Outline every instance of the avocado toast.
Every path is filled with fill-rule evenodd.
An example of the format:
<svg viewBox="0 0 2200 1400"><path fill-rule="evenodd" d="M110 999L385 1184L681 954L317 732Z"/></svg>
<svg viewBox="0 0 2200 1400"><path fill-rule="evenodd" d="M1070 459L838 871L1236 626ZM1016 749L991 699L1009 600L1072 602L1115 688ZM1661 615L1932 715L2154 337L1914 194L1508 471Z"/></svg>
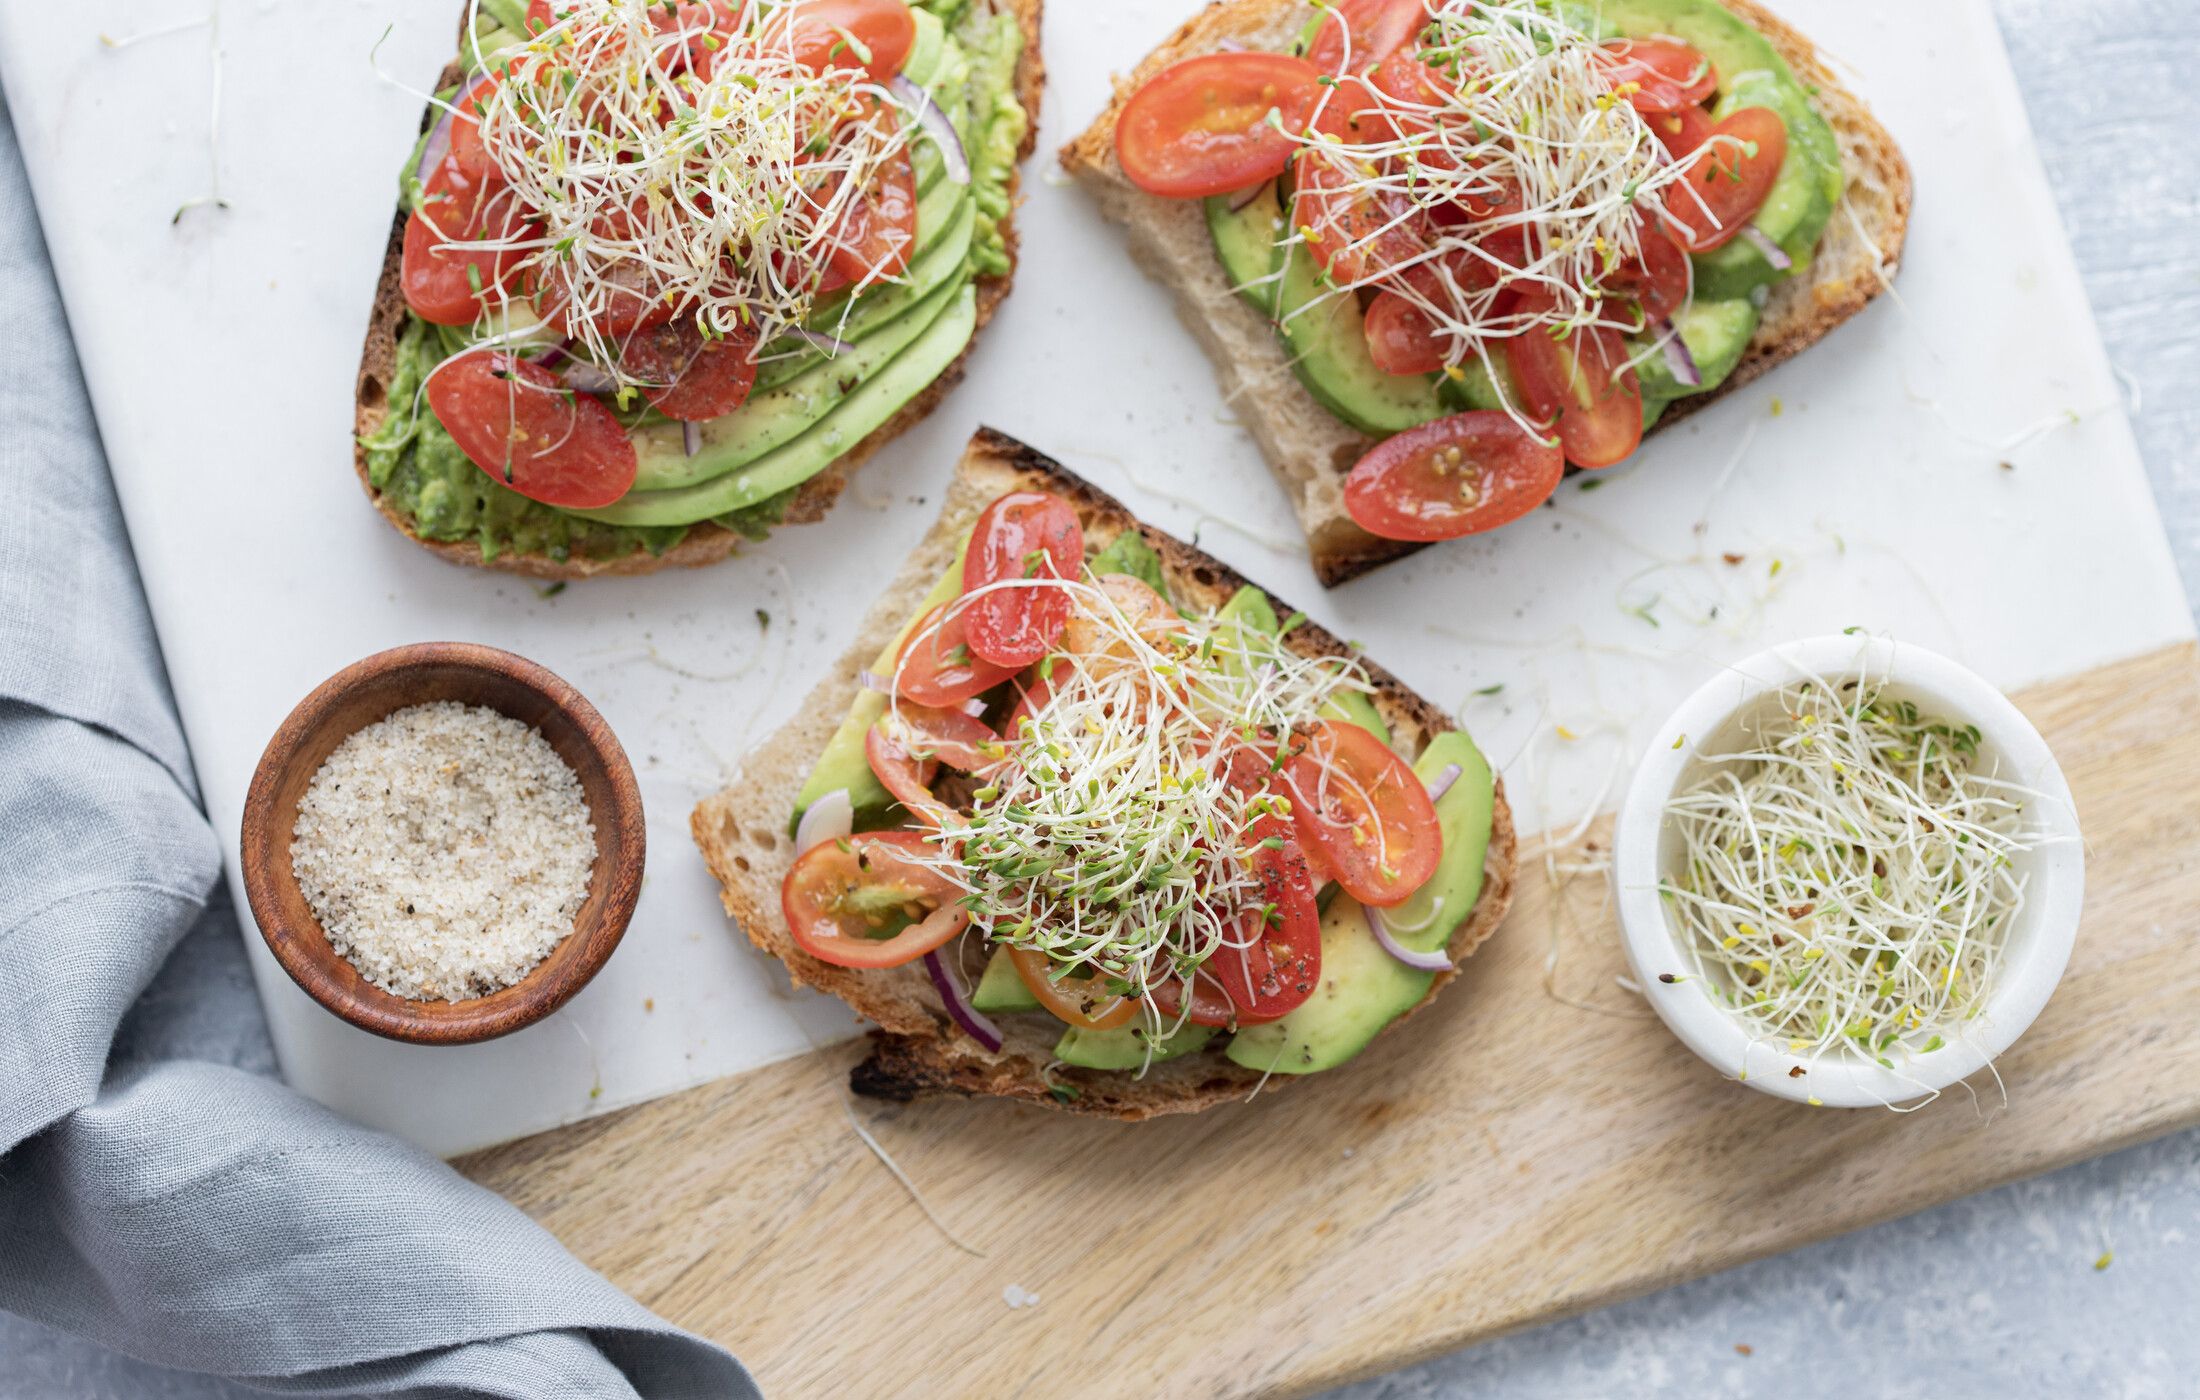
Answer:
<svg viewBox="0 0 2200 1400"><path fill-rule="evenodd" d="M869 1096L990 1095L1132 1120L1205 1108L1273 1082L1339 1065L1427 1000L1502 920L1515 878L1515 837L1501 781L1442 712L1205 553L1139 523L1118 503L1025 445L983 429L968 447L936 523L873 608L842 664L690 823L732 917L799 982L837 995L880 1028L851 1085ZM1234 870L1280 940L1300 940L1305 979L1293 987L1291 954L1269 943L1275 977L1231 973L1232 943L1136 969L1110 956L1120 945L1078 944L1071 923L1120 914L1119 905L1052 905L1055 921L1005 913L1081 834L1082 808L1006 832L998 825L1045 801L1050 744L1075 752L1087 732L1161 733L1170 720L1097 707L1060 657L1120 656L1148 635L1191 676L1223 676L1230 696L1310 685L1291 736L1242 721L1222 724L1147 789L1133 787L1134 821L1086 846L1086 870L1158 845L1184 811L1217 800L1242 823L1178 849L1186 868L1243 842L1248 866ZM972 642L936 652L959 607L973 618L987 597L1075 577L1076 610L1034 667L971 676ZM1410 794L1385 777L1353 786L1389 792L1421 816L1382 814L1372 866L1340 838L1300 843L1319 778L1301 784L1302 764L1340 744L1355 751L1355 771L1411 776ZM883 854L889 865L947 868L961 884L925 891L922 869L850 938L810 926L822 902L800 867L840 861L848 907L861 909L865 874L849 861L878 859L878 836L904 844ZM1078 541L1069 561L1057 535L1011 548L1002 581L975 587L1005 509L1055 510ZM1385 952L1351 886L1402 880L1382 900L1398 954ZM1006 840L1056 854L1007 871L993 855ZM1141 893L1183 872L1156 857L1137 867ZM1098 648L1076 630L1104 613L1119 629ZM924 673L965 682L939 694L916 685ZM936 833L926 845L915 810L937 806ZM936 728L931 737L894 728L899 718ZM1247 763L1240 739L1271 761ZM967 636L992 647L975 619ZM1417 847L1399 834L1419 821ZM1105 682L1079 662L1084 684Z"/></svg>
<svg viewBox="0 0 2200 1400"><path fill-rule="evenodd" d="M1182 316L1210 351L1223 387L1296 506L1321 580L1332 586L1438 538L1499 525L1547 496L1565 467L1610 465L1647 432L1690 413L1812 345L1891 283L1907 227L1911 176L1891 137L1835 79L1808 39L1750 0L1621 0L1468 6L1452 0L1341 0L1333 19L1296 0L1222 0L1202 10L1119 84L1116 100L1060 157L1127 233L1134 256L1176 292ZM1126 172L1119 148L1125 115L1143 132L1138 104L1215 59L1321 82L1331 94L1301 137L1267 136L1275 182L1211 198L1150 158L1151 139L1134 139L1134 162L1151 193ZM1555 428L1562 448L1483 484L1487 514L1425 529L1393 527L1353 495L1355 466L1410 476L1412 445L1443 421L1504 410L1528 433ZM1578 127L1614 149L1609 171L1531 167L1525 138L1481 124L1488 58L1487 24L1513 24L1536 42L1517 71L1537 74L1573 53ZM1576 450L1572 404L1540 402L1521 372L1519 349L1537 336L1574 349L1571 385L1583 398L1639 403L1640 416L1607 451ZM1672 233L1684 298L1663 316L1650 314L1640 274L1599 286L1595 273L1634 272L1635 232L1617 202L1632 204L1645 263ZM1434 343L1438 357L1385 364L1377 320L1385 296ZM1308 191L1308 151L1318 156L1371 149L1378 159ZM1579 275L1593 242L1601 267L1538 315L1529 298ZM1740 220L1702 217L1731 187L1759 183ZM1589 389L1584 337L1611 345L1612 362ZM1335 56L1345 20L1356 52L1392 54L1373 66ZM1601 210L1546 195L1553 182L1606 200ZM1388 242L1431 213L1437 228L1400 249ZM1477 187L1475 159L1520 172ZM1415 183L1435 168L1416 143L1446 157L1430 193ZM1664 199L1637 204L1645 180L1670 182ZM1338 261L1373 249L1390 265L1365 268ZM1681 71L1655 69L1656 58L1686 54ZM1626 185L1598 192L1595 178L1616 171ZM1684 94L1657 102L1661 77ZM1263 101L1252 127L1274 126ZM1483 258L1467 278L1459 254Z"/></svg>
<svg viewBox="0 0 2200 1400"><path fill-rule="evenodd" d="M740 0L658 7L625 1L478 0L463 16L459 59L446 69L405 174L356 382L355 467L374 505L397 528L446 560L562 580L713 562L780 524L817 521L869 453L928 414L959 379L972 339L1006 297L1015 265L1017 162L1031 150L1042 82L1039 0L806 0L791 5ZM792 147L797 171L817 159L832 173L809 179L810 199L833 212L777 232L784 246L729 251L718 266L758 268L748 280L777 295L768 315L751 309L746 286L664 294L654 318L617 314L640 301L630 269L600 259L593 274L569 273L572 243L628 232L624 205L666 207L652 192L588 190L602 207L577 238L549 217L503 238L521 257L493 248L507 228L461 229L438 255L472 262L465 272L478 304L434 323L420 311L406 245L417 224L443 233L453 198L443 168L488 144L454 116L484 111L473 126L490 131L482 91L516 86L513 57L570 52L569 28L654 23L667 96L642 99L665 111L666 143L686 138L682 102L737 88L692 86L714 60L725 72L737 41L782 55L814 28L885 7L905 26L891 76L855 71L828 98L856 114L841 126L880 132L868 154ZM440 397L464 356L496 356L475 379L475 403L539 389L566 402L540 435L547 453L594 447L623 461L608 489L582 496L555 473L513 467L508 439L528 448L523 411L453 437ZM889 240L845 274L867 208ZM707 164L684 204L734 220L733 195L713 205ZM691 371L739 360L701 394L680 392ZM851 62L846 45L808 62L834 78ZM504 198L503 170L490 170L487 183ZM670 234L642 250L659 261Z"/></svg>

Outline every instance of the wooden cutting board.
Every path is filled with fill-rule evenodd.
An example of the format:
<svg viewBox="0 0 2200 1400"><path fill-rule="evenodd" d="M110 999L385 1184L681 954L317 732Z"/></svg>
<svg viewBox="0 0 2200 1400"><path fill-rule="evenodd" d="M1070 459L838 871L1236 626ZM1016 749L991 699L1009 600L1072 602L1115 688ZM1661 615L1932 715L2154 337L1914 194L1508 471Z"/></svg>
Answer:
<svg viewBox="0 0 2200 1400"><path fill-rule="evenodd" d="M976 1258L948 1241L852 1131L840 1085L860 1048L844 1045L464 1159L464 1171L509 1197L647 1306L734 1349L771 1395L1245 1395L1310 1391L1810 1242L2200 1122L2200 973L2190 928L2200 897L2200 655L2189 643L2018 694L2056 752L2073 788L2088 842L2087 915L2064 981L2042 1017L1999 1065L2008 1105L1989 1077L1915 1114L1799 1108L1727 1082L1688 1053L1615 980L1624 966L1602 876L1558 876L1531 844L1511 919L1432 1008L1346 1068L1195 1117L1124 1126L995 1103L853 1107ZM1037 1306L1009 1307L1008 1287L1039 1294Z"/></svg>

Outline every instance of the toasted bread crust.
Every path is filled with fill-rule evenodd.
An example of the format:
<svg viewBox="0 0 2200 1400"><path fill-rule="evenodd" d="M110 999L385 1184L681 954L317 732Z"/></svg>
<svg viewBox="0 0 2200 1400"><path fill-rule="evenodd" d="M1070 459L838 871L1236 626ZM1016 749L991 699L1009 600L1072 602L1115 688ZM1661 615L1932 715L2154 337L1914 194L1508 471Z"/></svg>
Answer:
<svg viewBox="0 0 2200 1400"><path fill-rule="evenodd" d="M639 549L618 557L558 560L539 552L507 552L486 560L475 542L425 540L369 481L363 440L379 427L387 413L387 387L394 377L396 343L407 316L400 281L406 214L401 208L394 218L362 352L355 393L354 462L356 474L374 506L393 527L420 546L450 562L550 580L646 574L673 567L695 567L717 562L734 552L745 537L712 521L691 526L678 544L660 555ZM1021 163L1035 148L1044 77L1040 32L1043 0L995 0L997 9L1014 14L1025 39L1016 74L1016 93L1028 121L1009 179L1011 211L1000 223L1009 263L1008 273L975 278L977 321L969 345L925 390L905 404L896 414L800 487L780 523L799 524L818 522L839 497L853 471L881 447L926 418L962 379L978 337L1010 290L1019 257L1019 237L1013 210L1020 203ZM455 84L461 75L455 61L440 76L437 90ZM423 130L434 113L423 114Z"/></svg>
<svg viewBox="0 0 2200 1400"><path fill-rule="evenodd" d="M795 797L858 690L860 674L905 623L911 606L953 561L957 540L994 496L1017 487L1049 490L1074 504L1094 547L1134 529L1157 554L1180 600L1218 608L1245 580L1218 559L1138 521L1121 504L1021 442L982 428L964 454L937 521L868 616L856 641L834 672L807 697L793 720L753 753L731 785L695 808L690 828L720 886L724 905L755 945L783 961L795 982L835 994L876 1025L871 1056L850 1076L853 1089L875 1097L898 1099L945 1095L1019 1098L1074 1112L1131 1120L1198 1110L1246 1093L1263 1077L1210 1051L1152 1065L1145 1076L1050 1066L1059 1026L1036 1017L1004 1017L1004 1049L992 1055L955 1025L919 964L875 972L842 968L811 958L792 943L779 908L779 887L795 855L786 828ZM1511 813L1499 781L1482 895L1448 944L1455 964L1493 933L1510 904L1518 854ZM1444 713L1362 658L1377 689L1375 704L1409 749L1454 726ZM1306 654L1346 655L1346 645L1316 625L1305 624L1291 632L1291 645ZM1052 1086L1072 1085L1078 1096L1064 1103ZM1456 974L1438 972L1429 996ZM1291 1078L1277 1075L1268 1091Z"/></svg>
<svg viewBox="0 0 2200 1400"><path fill-rule="evenodd" d="M1313 13L1301 0L1214 0L1117 83L1112 105L1059 153L1063 166L1095 195L1106 215L1127 226L1132 254L1175 292L1182 318L1211 353L1223 388L1291 498L1302 522L1318 580L1332 587L1427 546L1383 539L1359 529L1342 507L1342 477L1377 442L1336 419L1299 383L1270 324L1222 285L1198 202L1158 198L1131 186L1114 157L1114 129L1124 103L1150 75L1176 61L1232 44L1281 50ZM1718 0L1764 35L1806 85L1840 141L1849 188L1806 272L1774 284L1758 329L1734 372L1717 389L1675 401L1652 431L1683 419L1800 353L1864 307L1896 275L1912 199L1910 171L1897 145L1859 99L1841 86L1807 37L1752 0Z"/></svg>

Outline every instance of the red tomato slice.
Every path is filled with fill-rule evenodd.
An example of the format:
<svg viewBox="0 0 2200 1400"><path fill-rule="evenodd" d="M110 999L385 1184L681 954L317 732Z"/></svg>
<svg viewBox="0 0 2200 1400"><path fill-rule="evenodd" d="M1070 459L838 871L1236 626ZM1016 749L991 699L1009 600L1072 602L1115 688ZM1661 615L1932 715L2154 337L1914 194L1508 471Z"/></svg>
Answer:
<svg viewBox="0 0 2200 1400"><path fill-rule="evenodd" d="M1016 491L999 496L984 509L973 528L961 580L966 594L1009 580L1076 580L1081 576L1084 557L1083 533L1074 509L1058 496L1042 491ZM1018 670L1039 661L1063 633L1073 606L1067 588L1036 586L1001 589L971 600L965 609L965 626L971 648L981 659Z"/></svg>
<svg viewBox="0 0 2200 1400"><path fill-rule="evenodd" d="M905 270L916 241L917 192L911 160L906 150L897 151L875 167L864 190L849 204L833 234L830 252L830 266L850 283L862 284L898 276Z"/></svg>
<svg viewBox="0 0 2200 1400"><path fill-rule="evenodd" d="M1229 1027L1240 1023L1241 1017L1237 1007L1214 976L1204 968L1194 973L1192 980L1191 1005L1187 1015L1183 1010L1184 979L1172 978L1151 988L1152 999L1164 1024L1172 1024L1182 1014L1190 1023L1216 1027Z"/></svg>
<svg viewBox="0 0 2200 1400"><path fill-rule="evenodd" d="M795 63L819 74L832 69L862 69L874 82L885 83L900 72L916 42L916 24L906 0L795 0L774 12L761 32L759 43L766 50L791 48Z"/></svg>
<svg viewBox="0 0 2200 1400"><path fill-rule="evenodd" d="M683 421L708 421L733 412L747 401L757 374L755 330L745 326L723 335L707 335L694 317L688 316L630 335L619 348L619 363L625 374L650 386L643 390L650 403L668 417Z"/></svg>
<svg viewBox="0 0 2200 1400"><path fill-rule="evenodd" d="M1613 465L1631 455L1642 438L1641 397L1635 371L1622 367L1627 357L1618 333L1601 327L1582 327L1561 338L1544 329L1531 329L1506 341L1506 351L1526 405L1536 419L1552 423L1566 460L1589 470ZM1537 292L1524 297L1520 309L1531 314L1546 312L1554 306L1547 293Z"/></svg>
<svg viewBox="0 0 2200 1400"><path fill-rule="evenodd" d="M1285 128L1296 132L1321 91L1318 69L1303 60L1276 53L1246 51L1206 54L1174 64L1149 79L1125 104L1115 131L1117 157L1127 177L1142 190L1167 197L1198 198L1250 188L1283 174L1295 143L1266 120L1270 110L1280 112Z"/></svg>
<svg viewBox="0 0 2200 1400"><path fill-rule="evenodd" d="M1398 293L1386 290L1377 293L1364 318L1364 334L1376 367L1391 375L1420 375L1443 369L1453 342L1439 331L1436 322L1416 304Z"/></svg>
<svg viewBox="0 0 2200 1400"><path fill-rule="evenodd" d="M669 322L683 307L665 298L663 290L648 271L631 261L618 260L601 269L606 288L600 309L591 317L596 330L604 337L616 339ZM538 316L577 336L580 330L572 313L570 269L567 263L560 259L537 271L534 299Z"/></svg>
<svg viewBox="0 0 2200 1400"><path fill-rule="evenodd" d="M1712 127L1703 144L1708 149L1685 174L1685 188L1666 193L1666 209L1686 230L1684 241L1691 252L1709 252L1732 240L1764 204L1778 175L1786 153L1787 135L1783 120L1769 108L1747 107L1736 111Z"/></svg>
<svg viewBox="0 0 2200 1400"><path fill-rule="evenodd" d="M866 732L864 750L868 766L891 796L919 822L934 829L941 829L954 814L932 794L930 787L937 765L910 752L882 720Z"/></svg>
<svg viewBox="0 0 2200 1400"><path fill-rule="evenodd" d="M926 761L936 761L960 772L977 773L999 761L1002 755L1000 736L979 719L959 708L922 706L905 701L893 707L873 726L884 730L892 741Z"/></svg>
<svg viewBox="0 0 2200 1400"><path fill-rule="evenodd" d="M1422 258L1429 243L1422 222L1427 216L1394 193L1358 187L1355 176L1322 152L1311 152L1300 162L1292 219L1313 256L1335 284L1354 286L1385 276Z"/></svg>
<svg viewBox="0 0 2200 1400"><path fill-rule="evenodd" d="M457 445L490 476L531 499L554 506L585 509L609 505L630 490L639 468L635 450L618 420L594 397L569 391L553 371L504 351L474 350L448 359L431 371L425 387L430 408Z"/></svg>
<svg viewBox="0 0 2200 1400"><path fill-rule="evenodd" d="M1671 112L1644 114L1646 122L1667 153L1677 159L1684 157L1697 148L1711 133L1714 124L1702 107L1686 106Z"/></svg>
<svg viewBox="0 0 2200 1400"><path fill-rule="evenodd" d="M1364 904L1386 907L1404 902L1434 873L1442 851L1442 833L1425 786L1405 761L1368 730L1347 722L1321 721L1308 737L1306 747L1286 764L1285 783L1291 794L1294 823L1302 841L1319 852L1341 888Z"/></svg>
<svg viewBox="0 0 2200 1400"><path fill-rule="evenodd" d="M1067 662L1057 657L1049 657L1038 663L1018 685L1019 699L1004 724L1003 733L1010 740L1021 738L1023 733L1023 719L1041 714L1052 700L1054 671L1057 665L1066 666Z"/></svg>
<svg viewBox="0 0 2200 1400"><path fill-rule="evenodd" d="M477 76L451 100L456 114L452 116L449 146L446 159L455 164L461 173L476 181L496 173L496 169L485 148L480 131L480 110L499 80L495 71L486 71Z"/></svg>
<svg viewBox="0 0 2200 1400"><path fill-rule="evenodd" d="M1135 648L1121 630L1124 623L1142 640L1157 649L1164 649L1184 627L1184 620L1153 587L1131 575L1112 573L1100 577L1096 582L1120 619L1094 600L1080 599L1063 632L1063 650L1084 658L1088 667L1132 662Z"/></svg>
<svg viewBox="0 0 2200 1400"><path fill-rule="evenodd" d="M407 221L402 250L401 287L409 307L424 320L441 325L471 325L487 303L495 301L513 270L529 253L514 247L472 249L441 246L445 244L524 239L534 231L522 208L500 176L470 176L448 155L424 185L418 207Z"/></svg>
<svg viewBox="0 0 2200 1400"><path fill-rule="evenodd" d="M1543 442L1498 410L1454 414L1394 435L1361 458L1348 475L1343 489L1346 508L1354 522L1380 538L1413 541L1446 540L1493 529L1528 513L1553 494L1564 474L1564 457L1558 446Z"/></svg>
<svg viewBox="0 0 2200 1400"><path fill-rule="evenodd" d="M1599 60L1608 79L1615 87L1631 82L1638 86L1628 94L1631 105L1645 113L1669 112L1698 105L1711 97L1717 88L1718 73L1709 59L1695 48L1677 41L1657 39L1615 39L1599 46Z"/></svg>
<svg viewBox="0 0 2200 1400"><path fill-rule="evenodd" d="M1073 1027L1090 1030L1109 1030L1129 1023L1137 1014L1140 1003L1133 998L1108 991L1100 976L1066 976L1056 982L1049 976L1053 963L1045 954L1028 949L1010 947L1011 962L1029 990L1047 1011Z"/></svg>
<svg viewBox="0 0 2200 1400"><path fill-rule="evenodd" d="M1642 220L1639 225L1640 252L1636 257L1616 266L1603 277L1600 289L1605 296L1632 299L1640 306L1645 321L1651 324L1671 316L1687 303L1692 285L1692 269L1686 252L1678 246L1662 224Z"/></svg>
<svg viewBox="0 0 2200 1400"><path fill-rule="evenodd" d="M932 608L909 633L899 655L895 680L898 695L923 706L942 707L957 705L1014 676L1016 668L999 666L975 655L967 643L965 611L958 600Z"/></svg>
<svg viewBox="0 0 2200 1400"><path fill-rule="evenodd" d="M1299 842L1292 837L1290 824L1274 816L1255 821L1247 835L1256 848L1248 861L1261 884L1262 905L1246 910L1238 934L1248 945L1220 947L1202 969L1220 984L1244 1024L1276 1020L1307 1000L1318 982L1321 962L1319 915L1314 896L1315 885Z"/></svg>
<svg viewBox="0 0 2200 1400"><path fill-rule="evenodd" d="M1348 61L1353 72L1363 72L1384 60L1418 34L1429 22L1426 0L1335 0L1334 13L1326 14L1308 52L1308 60L1324 74L1341 75Z"/></svg>
<svg viewBox="0 0 2200 1400"><path fill-rule="evenodd" d="M887 968L910 962L943 945L969 926L969 912L957 902L962 891L943 875L911 858L929 849L919 833L879 831L820 843L798 857L782 883L782 910L792 936L801 950L827 963L851 968ZM916 908L923 916L889 937L877 936L890 921Z"/></svg>

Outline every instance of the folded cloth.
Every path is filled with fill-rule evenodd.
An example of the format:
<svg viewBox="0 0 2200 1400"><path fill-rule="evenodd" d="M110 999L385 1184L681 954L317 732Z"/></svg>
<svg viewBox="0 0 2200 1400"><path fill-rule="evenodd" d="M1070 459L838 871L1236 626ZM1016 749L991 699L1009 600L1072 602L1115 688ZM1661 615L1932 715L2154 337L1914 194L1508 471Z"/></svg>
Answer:
<svg viewBox="0 0 2200 1400"><path fill-rule="evenodd" d="M220 877L219 847L203 814L10 127L0 107L0 366L0 775L0 1307L154 1362L221 1375L289 1395L753 1398L759 1391L733 1356L660 1320L588 1269L516 1209L409 1145L350 1123L268 1080L224 1066L168 1060L108 1067L118 1024L178 942L204 915Z"/></svg>

